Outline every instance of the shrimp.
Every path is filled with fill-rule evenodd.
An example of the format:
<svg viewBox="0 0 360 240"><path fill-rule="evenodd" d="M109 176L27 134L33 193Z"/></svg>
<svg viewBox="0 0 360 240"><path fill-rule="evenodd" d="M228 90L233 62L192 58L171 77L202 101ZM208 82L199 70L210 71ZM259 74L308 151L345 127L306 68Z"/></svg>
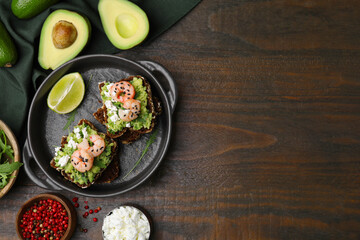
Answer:
<svg viewBox="0 0 360 240"><path fill-rule="evenodd" d="M127 109L128 109L137 115L141 112L140 111L141 106L140 101L134 99L130 99L126 101L125 101L123 105L124 108Z"/></svg>
<svg viewBox="0 0 360 240"><path fill-rule="evenodd" d="M123 105L123 106L125 109L126 110L121 109L120 108L118 112L120 119L122 119L124 121L129 122L137 118L139 113L140 113L140 108L141 106L140 101L132 99L128 99Z"/></svg>
<svg viewBox="0 0 360 240"><path fill-rule="evenodd" d="M133 86L130 82L126 81L115 82L114 84L110 89L110 94L113 100L119 102L126 103L124 102L130 99L133 99L135 95L135 90Z"/></svg>
<svg viewBox="0 0 360 240"><path fill-rule="evenodd" d="M85 151L91 155L91 156L96 157L98 156L104 151L105 147L105 142L103 138L98 135L91 135L90 137L90 141L93 142L94 145L90 147L88 140L85 137L82 142L77 145L78 149L81 150Z"/></svg>
<svg viewBox="0 0 360 240"><path fill-rule="evenodd" d="M90 148L88 140L85 138L84 138L82 142L78 144L77 143L77 148L81 150L89 151Z"/></svg>
<svg viewBox="0 0 360 240"><path fill-rule="evenodd" d="M72 154L71 158L71 162L74 168L79 171L82 172L86 172L90 170L92 168L94 159L93 156L86 151L84 150L77 150Z"/></svg>
<svg viewBox="0 0 360 240"><path fill-rule="evenodd" d="M98 135L91 135L90 138L90 142L91 140L94 144L93 146L89 148L89 153L94 157L96 157L100 155L105 149L105 142L104 138L103 138Z"/></svg>

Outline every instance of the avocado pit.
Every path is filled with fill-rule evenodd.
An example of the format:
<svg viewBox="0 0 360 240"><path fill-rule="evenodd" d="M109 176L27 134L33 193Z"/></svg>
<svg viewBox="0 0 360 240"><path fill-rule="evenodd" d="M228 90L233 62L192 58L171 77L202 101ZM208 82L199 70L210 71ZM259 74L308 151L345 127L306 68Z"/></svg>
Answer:
<svg viewBox="0 0 360 240"><path fill-rule="evenodd" d="M76 40L77 38L77 30L75 26L70 22L62 20L59 20L54 26L52 32L52 40L55 47L59 49L62 49L70 47Z"/></svg>
<svg viewBox="0 0 360 240"><path fill-rule="evenodd" d="M124 13L117 16L115 25L119 35L124 38L129 38L136 34L136 33L138 29L138 23L135 17L129 14Z"/></svg>

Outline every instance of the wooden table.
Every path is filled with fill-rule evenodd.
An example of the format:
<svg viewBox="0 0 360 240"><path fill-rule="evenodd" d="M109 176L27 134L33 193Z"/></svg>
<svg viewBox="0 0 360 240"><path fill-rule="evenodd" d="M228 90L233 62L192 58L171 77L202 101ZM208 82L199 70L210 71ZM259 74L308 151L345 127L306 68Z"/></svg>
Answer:
<svg viewBox="0 0 360 240"><path fill-rule="evenodd" d="M343 1L323 0L283 1L205 0L186 17L164 34L149 45L122 52L121 56L133 59L149 59L163 64L175 77L179 91L179 99L174 118L174 133L168 154L159 168L151 178L133 191L111 198L90 198L80 197L80 201L88 201L91 207L101 206L103 210L97 216L102 217L108 211L124 202L136 203L147 209L154 219L155 226L154 239L268 239L360 239L360 123L360 2L356 0ZM47 191L33 184L22 170L12 191L0 200L0 239L16 239L14 223L17 212L22 203L33 196ZM89 233L76 232L73 239L101 239L101 222L95 223L80 216L84 209L78 209L80 225L89 228ZM61 192L70 199L76 194Z"/></svg>

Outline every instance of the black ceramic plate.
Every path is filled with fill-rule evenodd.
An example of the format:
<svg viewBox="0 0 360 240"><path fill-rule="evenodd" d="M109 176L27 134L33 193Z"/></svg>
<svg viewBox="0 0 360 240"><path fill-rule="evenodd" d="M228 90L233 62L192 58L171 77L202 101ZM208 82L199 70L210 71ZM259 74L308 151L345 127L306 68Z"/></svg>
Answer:
<svg viewBox="0 0 360 240"><path fill-rule="evenodd" d="M88 55L71 60L54 71L47 77L36 93L30 108L28 120L28 134L23 153L25 169L30 178L41 187L56 190L65 189L82 195L96 197L104 197L116 195L131 190L146 180L156 169L166 153L171 135L172 115L177 100L177 91L173 80L167 70L157 63L149 61L142 61L136 62L113 55ZM79 121L84 118L92 122L102 132L106 132L106 128L95 119L92 114L102 105L98 87L99 83L105 81L117 81L131 75L140 75L146 78L151 84L153 93L161 100L163 111L153 132L157 131L156 139L138 166L125 178L124 177L131 169L139 158L151 133L144 135L134 143L126 145L119 144L120 175L113 183L96 184L86 189L82 189L63 178L59 172L49 166L55 152L54 147L60 145L61 137L68 134ZM47 105L47 96L53 85L63 76L72 72L79 72L83 77L86 87L85 97L76 111L75 119L68 130L63 130L71 114L58 114L49 109ZM34 159L48 177L45 181L37 177L31 168L29 162Z"/></svg>

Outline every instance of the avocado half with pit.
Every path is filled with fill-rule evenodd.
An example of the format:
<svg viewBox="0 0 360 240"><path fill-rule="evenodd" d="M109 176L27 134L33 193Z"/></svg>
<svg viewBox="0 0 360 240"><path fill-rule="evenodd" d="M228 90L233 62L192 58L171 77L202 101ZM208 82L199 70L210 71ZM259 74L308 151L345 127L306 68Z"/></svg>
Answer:
<svg viewBox="0 0 360 240"><path fill-rule="evenodd" d="M106 34L111 43L116 47L123 50L129 49L137 45L143 41L148 34L149 30L149 22L146 13L139 7L135 4L127 0L100 0L98 5L98 9L101 19L102 24Z"/></svg>
<svg viewBox="0 0 360 240"><path fill-rule="evenodd" d="M77 56L87 44L91 30L91 25L87 18L75 12L60 9L55 11L48 16L43 25L41 32L39 48L38 61L42 68L47 69L55 69L61 65Z"/></svg>

